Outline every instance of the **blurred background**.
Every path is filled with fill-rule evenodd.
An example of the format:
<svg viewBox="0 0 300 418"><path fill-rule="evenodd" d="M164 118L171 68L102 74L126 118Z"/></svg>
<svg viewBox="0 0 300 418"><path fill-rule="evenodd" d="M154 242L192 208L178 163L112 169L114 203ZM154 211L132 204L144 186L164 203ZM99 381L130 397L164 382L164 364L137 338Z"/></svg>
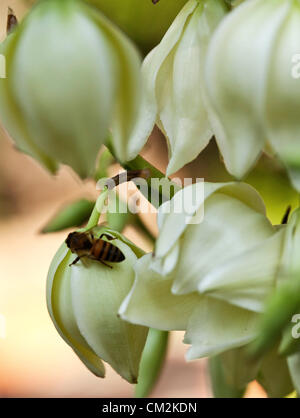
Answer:
<svg viewBox="0 0 300 418"><path fill-rule="evenodd" d="M107 365L107 379L97 379L85 368L72 351L59 337L47 313L45 297L45 286L48 267L55 252L70 230L45 235L39 232L48 221L63 205L82 197L93 199L98 195L93 181L83 183L68 169L63 167L55 177L49 175L33 160L17 151L0 125L0 313L7 335L0 335L0 397L129 397L133 395L133 387L124 381ZM151 396L156 397L212 397L206 359L188 363L183 358L188 346L182 345L183 333L174 332L171 336L167 359L157 386ZM265 154L247 180L262 192L267 205L268 214L274 223L279 223L288 204L297 205L297 197L292 190L282 168ZM200 157L175 176L180 177L203 177L208 181L228 181L230 177L225 170L213 140ZM141 154L163 172L167 162L167 152L164 138L156 129ZM0 0L0 30L2 40L5 35L8 4L12 7L20 20L26 10L25 0ZM151 243L146 236L138 232L132 227L127 227L123 233L147 251L151 251ZM264 392L255 381L248 387L247 397L265 397ZM156 232L155 215L146 215L144 222L155 236ZM111 174L115 173L120 167L112 165Z"/></svg>

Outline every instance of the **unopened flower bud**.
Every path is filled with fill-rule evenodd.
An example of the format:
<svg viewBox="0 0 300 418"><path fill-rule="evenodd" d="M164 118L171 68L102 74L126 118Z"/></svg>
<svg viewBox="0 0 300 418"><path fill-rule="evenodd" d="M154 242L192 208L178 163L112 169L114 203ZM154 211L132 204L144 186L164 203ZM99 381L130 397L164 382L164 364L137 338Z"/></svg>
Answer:
<svg viewBox="0 0 300 418"><path fill-rule="evenodd" d="M3 124L20 149L37 159L50 170L55 171L57 164L61 163L69 165L82 177L87 177L93 172L98 151L108 136L108 129L113 130L112 143L116 156L123 161L127 159L126 142L130 134L139 102L139 56L135 49L125 36L94 8L78 0L48 0L38 2L13 33L0 45L0 53L5 56L7 67L7 79L0 79L0 118Z"/></svg>
<svg viewBox="0 0 300 418"><path fill-rule="evenodd" d="M48 309L55 326L62 337L71 347L89 369L98 376L104 377L105 372L102 360L107 362L124 378L131 383L137 382L140 359L147 338L148 328L128 323L118 317L118 310L123 300L130 290L134 280L134 273L133 266L143 252L119 233L103 227L97 227L83 233L88 240L102 237L105 242L105 257L98 254L98 259L95 251L91 251L83 257L75 264L71 265L78 255L82 255L79 243L70 242L71 238L67 240L68 244L72 251L77 253L73 254L64 243L55 256L50 267L47 283L47 299ZM115 255L119 250L125 259L121 262L109 262L109 259L113 260L113 250Z"/></svg>
<svg viewBox="0 0 300 418"><path fill-rule="evenodd" d="M145 59L142 69L145 91L144 101L140 111L140 116L132 136L130 143L134 154L146 141L156 123L166 136L169 150L170 160L167 169L167 175L172 174L197 157L200 152L204 149L213 135L208 118L207 110L205 102L204 81L203 77L207 48L214 31L226 13L227 9L223 0L189 0L178 15L159 45L151 51Z"/></svg>
<svg viewBox="0 0 300 418"><path fill-rule="evenodd" d="M299 1L283 0L251 0L244 2L225 18L214 34L207 56L206 77L206 86L211 109L211 123L220 149L223 155L228 171L239 178L245 175L253 166L268 141L288 169L294 185L300 190L300 153L299 130L300 90L299 58L300 14Z"/></svg>

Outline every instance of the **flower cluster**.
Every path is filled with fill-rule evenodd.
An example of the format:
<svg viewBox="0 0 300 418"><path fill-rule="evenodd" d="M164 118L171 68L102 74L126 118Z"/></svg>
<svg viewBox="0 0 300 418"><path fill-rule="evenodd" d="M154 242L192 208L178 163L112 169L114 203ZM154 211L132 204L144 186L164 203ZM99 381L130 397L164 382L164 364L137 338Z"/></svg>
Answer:
<svg viewBox="0 0 300 418"><path fill-rule="evenodd" d="M132 323L161 329L186 331L184 342L191 345L186 357L191 360L203 357L220 355L224 363L229 382L236 387L241 389L253 379L258 378L270 396L283 396L291 392L293 388L286 358L277 357L275 350L250 362L248 345L257 338L261 319L266 301L282 280L286 280L288 276L280 271L286 252L293 246L290 235L290 227L273 227L265 215L265 209L260 197L254 189L242 183L205 184L205 200L199 200L195 215L205 204L205 214L203 222L197 225L186 225L183 216L176 213L164 214L164 205L159 209L158 221L160 232L153 255L148 254L139 259L135 266L136 277L134 285L120 308L122 318ZM172 198L173 202L180 197L181 191ZM286 262L289 267L292 263L290 260Z"/></svg>
<svg viewBox="0 0 300 418"><path fill-rule="evenodd" d="M103 144L107 145L117 160L127 167L143 148L156 124L166 137L169 157L167 175L173 174L197 157L214 136L229 174L240 180L252 169L262 152L266 151L285 168L295 189L300 191L300 142L299 137L300 85L300 0L184 0L179 3L183 7L165 34L159 33L156 45L142 62L134 44L102 13L112 16L114 7L100 0L46 0L38 2L20 25L12 31L0 46L0 52L7 59L6 78L0 79L0 119L19 148L54 172L59 164L67 164L83 178L93 175L98 151ZM98 376L104 377L103 359L130 383L136 383L149 328L166 331L185 330L184 342L190 345L186 358L191 360L209 356L219 361L228 385L242 391L251 380L258 379L270 396L285 396L295 388L300 393L300 357L292 341L280 337L292 310L278 312L278 323L271 325L266 307L271 296L294 293L293 309L299 306L300 244L299 209L281 225L273 225L267 217L264 204L258 192L246 183L234 181L226 183L195 183L177 191L173 197L158 208L158 236L152 253L145 254L121 234L110 228L94 226L83 232L91 235L85 251L79 247L75 257L65 243L58 251L50 267L47 284L48 309L57 330L90 370ZM150 41L140 37L129 29L129 35L146 51ZM123 29L131 27L125 17L114 19ZM166 10L173 2L161 0L157 10ZM186 210L176 211L179 201L187 202ZM260 349L251 358L251 349L258 340ZM123 258L111 265L118 250ZM264 341L260 341L261 326L265 330ZM139 159L135 170L143 168ZM261 350L267 340L268 350ZM271 321L275 314L270 307ZM197 193L203 186L205 193Z"/></svg>

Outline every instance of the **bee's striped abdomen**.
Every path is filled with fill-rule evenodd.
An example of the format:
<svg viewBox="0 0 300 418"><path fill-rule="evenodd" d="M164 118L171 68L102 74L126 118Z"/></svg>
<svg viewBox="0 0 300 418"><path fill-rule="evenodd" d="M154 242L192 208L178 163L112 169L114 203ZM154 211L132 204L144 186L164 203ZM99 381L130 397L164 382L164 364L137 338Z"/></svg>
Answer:
<svg viewBox="0 0 300 418"><path fill-rule="evenodd" d="M119 262L124 261L125 257L118 247L117 247L109 242L105 241L106 240L98 239L93 248L93 255L97 260L102 261L115 262Z"/></svg>

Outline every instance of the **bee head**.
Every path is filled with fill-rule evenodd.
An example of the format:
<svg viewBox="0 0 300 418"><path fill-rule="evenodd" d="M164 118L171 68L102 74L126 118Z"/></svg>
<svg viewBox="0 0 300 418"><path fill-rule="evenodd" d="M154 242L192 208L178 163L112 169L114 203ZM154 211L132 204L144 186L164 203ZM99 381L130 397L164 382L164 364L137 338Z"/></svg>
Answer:
<svg viewBox="0 0 300 418"><path fill-rule="evenodd" d="M70 251L75 251L89 249L92 247L92 244L89 237L86 233L73 232L68 235L68 236L66 240L66 245L72 250Z"/></svg>

